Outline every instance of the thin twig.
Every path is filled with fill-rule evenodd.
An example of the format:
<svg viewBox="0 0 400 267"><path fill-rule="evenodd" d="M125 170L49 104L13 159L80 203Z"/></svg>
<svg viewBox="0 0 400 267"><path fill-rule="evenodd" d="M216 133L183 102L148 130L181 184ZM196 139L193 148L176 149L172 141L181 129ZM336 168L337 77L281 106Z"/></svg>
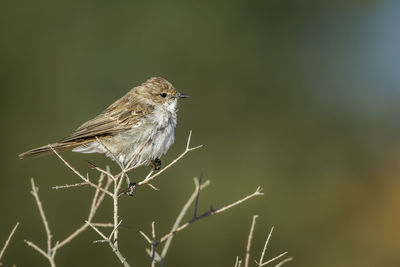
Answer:
<svg viewBox="0 0 400 267"><path fill-rule="evenodd" d="M98 198L96 203L93 209L93 213L92 217L93 217L95 212L96 212L100 205L103 201L105 196L105 194L102 190L102 193ZM109 191L109 187L110 187L112 182L113 182L112 178L108 178L106 183L105 188L104 186L105 191ZM91 221L90 219L89 221Z"/></svg>
<svg viewBox="0 0 400 267"><path fill-rule="evenodd" d="M254 215L253 217L251 226L249 234L248 239L246 250L245 265L243 266L247 267L249 266L250 250L251 246L251 242L255 225L256 220L258 217L258 215Z"/></svg>
<svg viewBox="0 0 400 267"><path fill-rule="evenodd" d="M274 229L274 226L272 226L267 238L267 239L263 248L262 253L260 257L259 263L261 264L263 261L266 250L269 243L269 241L271 237L272 233Z"/></svg>
<svg viewBox="0 0 400 267"><path fill-rule="evenodd" d="M59 189L70 188L77 187L85 185L89 185L88 184L87 182L81 182L83 183L69 184L68 184L60 186L54 186L51 188L57 190Z"/></svg>
<svg viewBox="0 0 400 267"><path fill-rule="evenodd" d="M248 196L233 203L217 210L213 213L216 214L220 213L237 205L255 196L263 195L265 194L261 192L262 190L263 189L259 186L253 194L249 195Z"/></svg>
<svg viewBox="0 0 400 267"><path fill-rule="evenodd" d="M293 259L294 258L290 257L288 258L287 258L283 260L277 264L276 263L275 267L279 267L288 262L292 261Z"/></svg>
<svg viewBox="0 0 400 267"><path fill-rule="evenodd" d="M234 267L241 267L242 261L243 260L239 259L239 258L237 255Z"/></svg>
<svg viewBox="0 0 400 267"><path fill-rule="evenodd" d="M30 246L41 254L48 259L49 262L52 267L56 266L54 257L58 246L58 241L56 244L55 248L53 249L51 245L52 234L51 233L48 222L45 215L42 204L39 197L38 193L38 189L35 184L33 178L31 178L31 184L32 190L31 192L34 197L39 210L46 233L47 239L47 252L46 252L35 244L33 242L25 240L25 243L29 246Z"/></svg>
<svg viewBox="0 0 400 267"><path fill-rule="evenodd" d="M55 259L55 256L58 249L59 243L59 242L58 240L54 246L53 251L52 258Z"/></svg>
<svg viewBox="0 0 400 267"><path fill-rule="evenodd" d="M150 251L149 249L149 255L151 258L151 266L154 267L156 262L160 262L161 261L161 257L160 256L156 251L156 246L160 243L156 240L155 227L155 223L153 220L152 225L152 230L151 235L152 233L152 239L149 238L144 232L140 231L139 232L145 239L150 245L151 249Z"/></svg>
<svg viewBox="0 0 400 267"><path fill-rule="evenodd" d="M118 215L119 207L118 202L120 194L119 193L123 180L124 172L124 170L119 178L119 181L114 181L114 185L113 200L113 213L114 233L114 244L118 249L118 237L119 231L118 227L119 213Z"/></svg>
<svg viewBox="0 0 400 267"><path fill-rule="evenodd" d="M274 227L272 227L269 233L266 241L261 255L260 258L259 262L255 261L258 267L264 266L287 254L289 252L285 252L265 262L263 262L264 256L267 249L267 247L269 243L270 238L271 238Z"/></svg>
<svg viewBox="0 0 400 267"><path fill-rule="evenodd" d="M151 263L151 267L155 267L155 262L156 264L155 257L155 249L157 248L155 248L157 244L156 241L155 227L155 223L153 220L152 225L152 234L153 242L152 240L151 250L152 254L151 257L152 261Z"/></svg>
<svg viewBox="0 0 400 267"><path fill-rule="evenodd" d="M60 248L62 247L73 240L74 238L87 229L87 226L84 224L81 226L72 233L62 241L59 243L58 248Z"/></svg>
<svg viewBox="0 0 400 267"><path fill-rule="evenodd" d="M109 227L113 227L113 224L111 223L93 223L91 224L97 227L106 227L104 228Z"/></svg>
<svg viewBox="0 0 400 267"><path fill-rule="evenodd" d="M236 260L234 266L235 267L237 267L238 266L239 258L240 257L236 256Z"/></svg>
<svg viewBox="0 0 400 267"><path fill-rule="evenodd" d="M114 233L119 227L122 222L122 219L117 225L115 228L114 227L108 238L110 241L111 239L111 238Z"/></svg>
<svg viewBox="0 0 400 267"><path fill-rule="evenodd" d="M162 263L162 259L161 256L156 252L158 251L154 251L154 258L155 262L159 262L161 267L162 265L163 267ZM153 257L153 255L152 251L148 248L145 249L145 250L147 254L151 257Z"/></svg>
<svg viewBox="0 0 400 267"><path fill-rule="evenodd" d="M233 203L219 209L215 210L212 209L208 211L197 217L197 219L193 220L193 219L176 228L175 230L167 234L160 239L159 243L165 242L169 237L184 229L192 223L200 219L214 215L218 214L244 202L245 201L256 196L262 195L264 194L260 192L261 188L262 187L258 187L256 191L253 193Z"/></svg>
<svg viewBox="0 0 400 267"><path fill-rule="evenodd" d="M15 226L13 228L9 235L9 236L5 242L5 243L1 251L0 252L0 266L1 264L1 259L3 256L5 251L8 246L10 241L14 234L16 230L19 225L19 222L17 222Z"/></svg>
<svg viewBox="0 0 400 267"><path fill-rule="evenodd" d="M130 267L129 263L127 262L125 257L123 257L123 256L119 250L110 239L105 236L97 227L90 223L91 222L86 221L87 224L93 229L102 237L105 242L107 242L122 264L126 267Z"/></svg>
<svg viewBox="0 0 400 267"><path fill-rule="evenodd" d="M201 184L202 180L203 173L202 175L201 173L199 180L198 180L196 185L197 189L197 193L195 201L194 214L193 218L197 218L198 206L199 204L200 190L201 192L199 184ZM195 182L196 184L196 180L195 178Z"/></svg>
<svg viewBox="0 0 400 267"><path fill-rule="evenodd" d="M103 240L110 241L109 238L108 238L96 227L91 223L87 221L85 221L88 225L98 233L103 239Z"/></svg>
<svg viewBox="0 0 400 267"><path fill-rule="evenodd" d="M198 179L194 178L195 188L194 192L192 194L187 202L186 202L178 216L171 230L171 232L175 232L182 220L185 215L196 197L198 195L198 191L203 189L209 185L211 181L207 180L203 184L199 185ZM161 256L162 260L166 255L173 238L173 235L172 235L167 239L162 251Z"/></svg>
<svg viewBox="0 0 400 267"><path fill-rule="evenodd" d="M152 224L152 237L154 241L155 239L155 235L156 237L155 232L155 221L153 221Z"/></svg>
<svg viewBox="0 0 400 267"><path fill-rule="evenodd" d="M156 191L160 191L160 189L159 189L153 185L149 183L146 184L151 188Z"/></svg>
<svg viewBox="0 0 400 267"><path fill-rule="evenodd" d="M109 170L103 170L103 169L88 161L88 164L94 169L106 175L110 178L114 180L116 179L113 174L111 174Z"/></svg>
<svg viewBox="0 0 400 267"><path fill-rule="evenodd" d="M108 195L112 197L113 195L108 191L102 188L99 188L96 184L92 183L89 179L85 177L81 174L66 161L51 145L48 145L51 149L63 162L66 166L70 169L79 177L85 182L89 184L91 186L95 188L97 188L101 191L105 192Z"/></svg>
<svg viewBox="0 0 400 267"><path fill-rule="evenodd" d="M152 244L152 240L142 231L139 230L139 232L146 240L149 244Z"/></svg>
<svg viewBox="0 0 400 267"><path fill-rule="evenodd" d="M51 260L52 260L50 256L43 250L35 244L33 242L26 240L23 241L27 244L27 245L31 247L35 250L39 252L41 254L46 258L49 260L49 261L51 265Z"/></svg>
<svg viewBox="0 0 400 267"><path fill-rule="evenodd" d="M43 207L38 195L38 189L35 185L34 180L35 179L31 178L31 182L32 190L31 192L35 199L43 222L47 237L47 248L49 255L51 252L51 242L52 236L47 219L44 212Z"/></svg>
<svg viewBox="0 0 400 267"><path fill-rule="evenodd" d="M100 173L100 176L97 185L98 187L96 190L92 200L91 206L88 218L88 219L90 222L94 215L94 214L97 209L96 210L96 206L98 199L100 190L98 188L102 188L102 184L104 177L104 173ZM103 192L102 194L104 194Z"/></svg>
<svg viewBox="0 0 400 267"><path fill-rule="evenodd" d="M105 193L104 191L101 191L101 194L99 196L100 189L102 185L102 182L104 178L104 174L101 174L98 183L92 202L87 221L91 222L93 218L96 213L98 208L104 199ZM85 222L82 226L77 229L62 241L59 242L57 249L61 248L62 247L71 241L82 232L86 230L88 226ZM108 179L105 187L103 189L108 190L112 180Z"/></svg>
<svg viewBox="0 0 400 267"><path fill-rule="evenodd" d="M289 252L286 252L282 253L279 255L261 264L256 262L257 261L255 261L258 265L259 266L261 267L266 265L280 258L288 253Z"/></svg>

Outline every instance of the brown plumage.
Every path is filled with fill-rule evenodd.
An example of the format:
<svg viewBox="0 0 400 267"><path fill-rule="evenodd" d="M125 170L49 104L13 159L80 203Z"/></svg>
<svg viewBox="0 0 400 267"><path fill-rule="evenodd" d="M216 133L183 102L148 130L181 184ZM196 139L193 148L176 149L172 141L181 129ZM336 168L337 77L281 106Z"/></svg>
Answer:
<svg viewBox="0 0 400 267"><path fill-rule="evenodd" d="M172 140L173 138L173 129L176 123L176 104L178 98L186 97L185 95L178 93L171 83L160 77L151 78L141 85L134 88L107 108L100 114L94 118L86 122L78 128L70 135L59 142L50 145L59 152L76 148L76 152L90 153L94 152L107 153L100 145L96 140L97 137L118 156L121 163L125 163L133 150L137 149L137 145L145 138L146 133L151 132L163 131L167 127L172 126ZM32 157L44 155L48 154L52 152L50 147L47 145L27 151L19 155L20 158ZM133 144L126 136L130 137L136 142ZM160 139L155 141L165 141ZM145 159L145 164L149 160ZM137 162L139 165L144 163Z"/></svg>

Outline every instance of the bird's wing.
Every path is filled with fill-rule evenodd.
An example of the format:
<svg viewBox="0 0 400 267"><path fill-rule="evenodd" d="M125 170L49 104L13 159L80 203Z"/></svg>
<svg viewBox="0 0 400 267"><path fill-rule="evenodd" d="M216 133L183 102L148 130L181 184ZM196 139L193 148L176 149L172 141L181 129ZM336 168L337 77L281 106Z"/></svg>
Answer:
<svg viewBox="0 0 400 267"><path fill-rule="evenodd" d="M70 141L90 139L99 136L112 135L124 130L130 129L138 123L155 109L153 106L148 104L144 104L136 101L127 101L123 97L109 107L103 112L91 120L88 121L78 128L69 136L62 140L62 142L68 142Z"/></svg>

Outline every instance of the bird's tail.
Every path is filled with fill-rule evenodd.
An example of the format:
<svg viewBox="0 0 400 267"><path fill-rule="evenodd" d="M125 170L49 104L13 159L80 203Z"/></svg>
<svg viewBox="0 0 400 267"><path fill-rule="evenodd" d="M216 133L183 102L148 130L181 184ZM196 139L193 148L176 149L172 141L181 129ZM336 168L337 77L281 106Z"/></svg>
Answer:
<svg viewBox="0 0 400 267"><path fill-rule="evenodd" d="M72 149L79 146L83 144L82 142L59 142L61 143L56 143L40 147L27 151L23 153L19 154L19 158L22 159L29 157L37 157L47 155L53 153L51 147L58 152L61 152Z"/></svg>

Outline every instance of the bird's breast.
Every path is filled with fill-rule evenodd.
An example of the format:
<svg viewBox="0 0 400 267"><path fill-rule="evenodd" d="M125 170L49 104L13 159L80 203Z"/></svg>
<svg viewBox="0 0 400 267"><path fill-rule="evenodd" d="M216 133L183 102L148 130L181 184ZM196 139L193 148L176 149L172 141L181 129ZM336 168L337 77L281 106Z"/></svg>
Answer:
<svg viewBox="0 0 400 267"><path fill-rule="evenodd" d="M161 129L171 125L174 127L176 126L177 120L176 112L171 112L163 108L157 108L149 115L148 116L148 120L157 128Z"/></svg>
<svg viewBox="0 0 400 267"><path fill-rule="evenodd" d="M138 165L147 164L152 160L159 158L166 153L169 148L174 142L174 131L177 121L176 113L154 111L154 112L128 130L115 136L114 139L119 145L115 152L119 155L119 160L125 164L133 157L136 157L132 165Z"/></svg>

